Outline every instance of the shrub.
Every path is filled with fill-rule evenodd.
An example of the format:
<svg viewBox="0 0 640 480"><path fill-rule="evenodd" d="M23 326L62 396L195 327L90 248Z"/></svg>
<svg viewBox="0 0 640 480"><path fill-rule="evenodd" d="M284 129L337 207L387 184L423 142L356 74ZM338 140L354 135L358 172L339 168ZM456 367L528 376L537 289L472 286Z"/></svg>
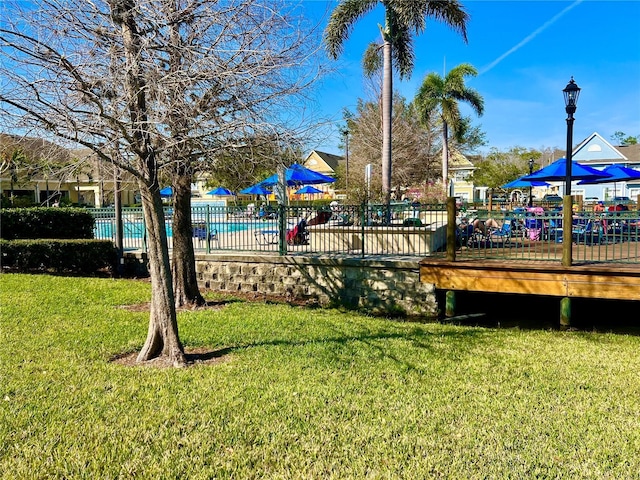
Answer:
<svg viewBox="0 0 640 480"><path fill-rule="evenodd" d="M8 241L0 239L0 256L2 268L23 272L43 271L68 272L83 274L93 274L100 270L107 268L113 271L117 260L117 254L112 242L103 240L50 240L40 239L34 240L24 239Z"/></svg>
<svg viewBox="0 0 640 480"><path fill-rule="evenodd" d="M84 209L74 208L50 208L36 207L34 208L13 208L0 210L0 223L1 227L0 237L7 240L20 239L36 239L40 238L53 239L93 239L94 217Z"/></svg>

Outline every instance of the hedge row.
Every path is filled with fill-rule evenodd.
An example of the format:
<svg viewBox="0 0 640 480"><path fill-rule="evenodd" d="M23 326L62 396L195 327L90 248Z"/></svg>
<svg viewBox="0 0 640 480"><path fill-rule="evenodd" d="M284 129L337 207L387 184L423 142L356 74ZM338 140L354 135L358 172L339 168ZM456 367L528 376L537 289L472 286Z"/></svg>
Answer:
<svg viewBox="0 0 640 480"><path fill-rule="evenodd" d="M0 237L7 240L22 239L93 239L94 217L84 209L76 208L50 208L36 207L34 208L20 208L0 209Z"/></svg>
<svg viewBox="0 0 640 480"><path fill-rule="evenodd" d="M104 269L114 270L117 260L117 254L112 242L103 240L60 240L39 239L35 240L0 240L0 263L2 268L22 272L44 272L53 271L58 273L69 272L84 274L92 274Z"/></svg>

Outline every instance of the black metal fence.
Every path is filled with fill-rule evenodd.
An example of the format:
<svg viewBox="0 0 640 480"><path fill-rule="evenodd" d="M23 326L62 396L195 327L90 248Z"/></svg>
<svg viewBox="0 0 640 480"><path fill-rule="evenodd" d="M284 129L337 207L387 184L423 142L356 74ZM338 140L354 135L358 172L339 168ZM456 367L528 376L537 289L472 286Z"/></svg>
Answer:
<svg viewBox="0 0 640 480"><path fill-rule="evenodd" d="M191 216L194 247L198 252L220 251L296 253L368 255L392 255L424 257L445 246L446 212L443 205L413 205L402 203L387 206L381 205L341 205L319 208L308 206L241 207L205 205L192 207ZM122 221L124 233L123 244L124 249L146 250L146 232L141 208L123 208ZM91 210L96 218L95 237L116 240L115 212L113 208ZM172 247L172 208L165 208L166 229L170 248Z"/></svg>
<svg viewBox="0 0 640 480"><path fill-rule="evenodd" d="M353 256L445 256L447 213L444 205L415 205L400 203L387 207L383 205L342 205L320 208L309 206L242 207L205 205L192 207L191 217L194 247L197 252L233 251L244 252L272 252L280 254L343 254ZM456 259L499 259L523 261L561 261L563 244L562 213L559 209L533 209L517 208L512 211L458 210L456 216ZM574 212L572 223L573 260L585 263L639 263L640 249L638 226L640 219L638 211L616 211L600 211ZM123 248L145 251L147 247L144 221L141 208L124 208L122 214L124 235ZM115 213L113 208L92 210L96 218L95 237L115 240ZM169 247L172 247L172 210L167 207L165 217Z"/></svg>

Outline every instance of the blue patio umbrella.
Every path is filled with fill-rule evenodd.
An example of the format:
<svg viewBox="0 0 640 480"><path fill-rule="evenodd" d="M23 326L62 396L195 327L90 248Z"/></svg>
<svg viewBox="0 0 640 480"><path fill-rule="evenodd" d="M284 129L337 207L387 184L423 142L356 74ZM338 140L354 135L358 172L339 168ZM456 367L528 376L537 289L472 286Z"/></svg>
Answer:
<svg viewBox="0 0 640 480"><path fill-rule="evenodd" d="M323 193L323 191L316 188L308 185L308 186L303 187L294 193L299 194L314 194Z"/></svg>
<svg viewBox="0 0 640 480"><path fill-rule="evenodd" d="M234 196L235 194L231 191L221 186L207 192L207 195L224 196Z"/></svg>
<svg viewBox="0 0 640 480"><path fill-rule="evenodd" d="M336 181L334 178L309 169L299 164L295 163L285 169L285 179L288 186L305 185L332 183ZM259 185L266 186L276 185L278 182L278 174L276 173L259 183Z"/></svg>
<svg viewBox="0 0 640 480"><path fill-rule="evenodd" d="M239 193L243 194L252 195L267 195L271 194L271 192L260 184L256 184L256 185L251 186L244 189L239 192Z"/></svg>
<svg viewBox="0 0 640 480"><path fill-rule="evenodd" d="M549 165L529 175L524 176L519 180L531 181L564 181L566 178L566 158L560 158ZM579 180L606 178L610 177L610 175L594 168L572 161L571 174L572 181Z"/></svg>
<svg viewBox="0 0 640 480"><path fill-rule="evenodd" d="M610 175L609 177L594 179L589 179L583 180L578 183L579 185L586 184L596 184L614 182L620 182L631 181L640 179L640 171L616 164L612 164L604 168L602 172Z"/></svg>
<svg viewBox="0 0 640 480"><path fill-rule="evenodd" d="M160 192L161 197L171 197L173 194L173 190L171 186L168 186L161 189Z"/></svg>
<svg viewBox="0 0 640 480"><path fill-rule="evenodd" d="M536 180L524 180L522 177L502 185L502 188L523 188L534 187L549 186L550 184L544 181Z"/></svg>

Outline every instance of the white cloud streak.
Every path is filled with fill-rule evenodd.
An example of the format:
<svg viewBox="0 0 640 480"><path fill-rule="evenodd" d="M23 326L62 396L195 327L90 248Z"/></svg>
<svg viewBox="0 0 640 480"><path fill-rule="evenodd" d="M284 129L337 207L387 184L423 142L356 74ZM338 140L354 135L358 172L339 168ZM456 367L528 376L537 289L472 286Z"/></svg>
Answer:
<svg viewBox="0 0 640 480"><path fill-rule="evenodd" d="M491 70L503 60L521 48L532 40L576 6L585 0L575 0L572 4L568 6L545 23L529 35L516 45L479 71L479 76Z"/></svg>

